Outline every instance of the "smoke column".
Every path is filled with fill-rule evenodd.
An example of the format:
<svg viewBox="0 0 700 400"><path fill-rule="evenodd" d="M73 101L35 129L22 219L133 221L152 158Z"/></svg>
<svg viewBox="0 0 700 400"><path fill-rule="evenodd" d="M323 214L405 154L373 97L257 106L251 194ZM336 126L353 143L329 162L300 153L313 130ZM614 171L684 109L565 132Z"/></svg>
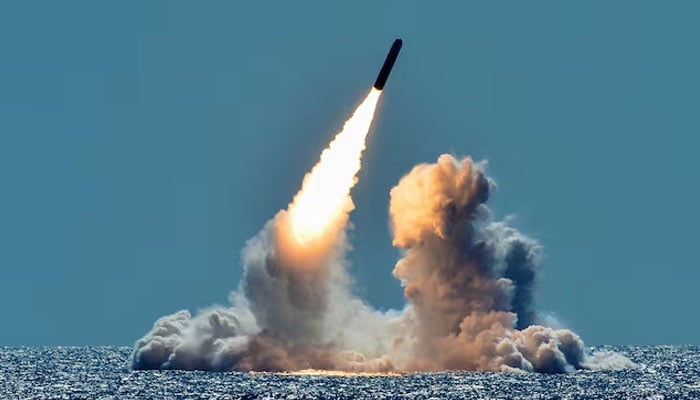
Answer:
<svg viewBox="0 0 700 400"><path fill-rule="evenodd" d="M539 244L503 222L492 222L485 204L494 185L484 174L485 164L475 164L469 157L459 161L449 155L441 155L435 164L419 164L391 190L390 215L394 235L393 244L405 250L404 257L395 265L394 276L401 280L406 298L411 306L409 313L416 345L412 347L413 358L407 365L408 369L427 370L458 369L468 370L562 372L585 368L619 367L631 365L626 359L608 354L585 355L583 341L571 331L536 324L545 322L535 309L533 293L540 252Z"/></svg>
<svg viewBox="0 0 700 400"><path fill-rule="evenodd" d="M161 318L147 335L137 342L131 364L136 369L162 368L216 370L255 370L286 371L304 369L322 369L364 371L387 371L395 368L387 357L367 358L363 353L376 353L377 343L367 343L367 330L378 332L378 326L385 325L384 316L370 309L350 294L351 281L346 272L345 255L349 247L345 232L349 214L354 208L350 193L361 165L361 157L381 91L373 88L322 154L319 161L304 178L301 188L287 208L276 215L257 236L248 241L243 251L244 277L237 290L231 294L232 307L228 309L210 308L193 317L187 310Z"/></svg>
<svg viewBox="0 0 700 400"><path fill-rule="evenodd" d="M403 310L383 313L372 309L352 294L346 255L350 248L346 235L349 214L354 208L350 193L361 167L361 158L381 91L373 88L322 154L319 161L304 178L302 186L286 210L279 211L243 249L244 278L230 296L231 306L207 308L194 315L184 310L157 320L151 331L136 343L131 361L133 369L190 369L224 371L280 371L327 370L352 372L433 371L452 369L507 371L567 372L577 369L628 368L635 364L615 353L586 354L582 340L570 330L550 328L534 304L533 293L539 261L540 245L503 222L493 222L485 203L494 184L485 174L485 165L443 154L434 164L419 164L391 190L389 211L394 245L404 251L393 272L404 288L407 304Z"/></svg>

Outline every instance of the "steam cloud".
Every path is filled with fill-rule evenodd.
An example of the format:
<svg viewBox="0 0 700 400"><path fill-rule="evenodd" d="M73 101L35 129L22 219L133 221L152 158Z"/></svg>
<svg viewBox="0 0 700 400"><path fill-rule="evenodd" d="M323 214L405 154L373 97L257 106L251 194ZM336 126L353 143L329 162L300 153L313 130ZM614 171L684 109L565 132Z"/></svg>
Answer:
<svg viewBox="0 0 700 400"><path fill-rule="evenodd" d="M580 369L608 369L633 367L634 363L615 353L586 354L582 340L572 330L551 328L533 303L533 292L539 263L540 245L503 222L493 222L485 204L494 185L484 172L486 165L442 154L434 164L419 164L391 190L390 215L394 245L405 251L392 272L403 286L407 304L403 310L384 313L374 310L352 294L346 255L349 249L346 233L347 214L352 210L352 199L318 243L302 252L292 244L289 213L281 210L243 249L244 276L238 288L230 295L231 307L206 309L193 316L186 310L158 319L150 332L136 343L132 358L133 369L180 369L258 371L289 371L309 369L360 372L463 370L565 372Z"/></svg>

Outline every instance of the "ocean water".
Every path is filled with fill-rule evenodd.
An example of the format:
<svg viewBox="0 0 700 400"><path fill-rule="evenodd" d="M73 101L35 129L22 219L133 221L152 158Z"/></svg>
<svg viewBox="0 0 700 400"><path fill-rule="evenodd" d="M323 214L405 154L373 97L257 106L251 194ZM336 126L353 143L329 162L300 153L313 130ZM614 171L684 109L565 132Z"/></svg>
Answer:
<svg viewBox="0 0 700 400"><path fill-rule="evenodd" d="M464 372L425 373L394 376L330 376L257 373L182 371L131 371L127 365L131 349L127 347L62 347L0 348L0 398L7 399L434 399L700 399L700 346L662 346L632 347L603 347L603 349L621 352L640 366L636 369L617 371L582 371L561 375Z"/></svg>

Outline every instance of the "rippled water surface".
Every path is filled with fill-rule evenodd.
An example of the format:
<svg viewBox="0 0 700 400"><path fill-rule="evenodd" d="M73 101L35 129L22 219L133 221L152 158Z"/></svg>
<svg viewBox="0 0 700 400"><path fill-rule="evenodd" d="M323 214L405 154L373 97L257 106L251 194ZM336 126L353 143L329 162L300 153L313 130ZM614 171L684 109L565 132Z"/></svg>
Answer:
<svg viewBox="0 0 700 400"><path fill-rule="evenodd" d="M297 399L386 399L393 398L428 399L432 398L447 399L700 399L700 346L656 346L605 348L621 352L641 366L637 369L611 372L579 372L563 375L452 372L395 376L293 376L265 373L220 373L189 371L132 371L127 367L131 348L114 347L0 348L0 398L15 399L260 399L268 398Z"/></svg>

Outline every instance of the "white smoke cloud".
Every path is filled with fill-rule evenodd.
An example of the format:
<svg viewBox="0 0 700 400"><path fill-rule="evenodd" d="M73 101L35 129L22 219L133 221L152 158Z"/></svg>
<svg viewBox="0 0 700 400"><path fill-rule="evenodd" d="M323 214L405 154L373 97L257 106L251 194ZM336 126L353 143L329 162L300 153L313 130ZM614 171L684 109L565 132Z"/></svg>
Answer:
<svg viewBox="0 0 700 400"><path fill-rule="evenodd" d="M635 364L615 353L586 354L582 340L575 333L547 322L551 317L537 313L533 297L541 249L539 244L503 222L492 222L485 204L493 184L484 174L485 165L443 154L434 164L419 164L392 189L389 209L394 245L405 250L393 273L401 281L408 304L404 310L385 313L374 310L352 294L352 280L348 274L346 256L350 247L345 232L347 217L342 217L319 246L303 252L290 249L288 212L282 210L243 249L244 277L231 296L231 308L209 308L193 316L184 310L157 320L150 332L136 343L132 358L133 369L170 369L287 371L317 369L363 372L463 370L565 372L580 369L614 369L631 367Z"/></svg>

